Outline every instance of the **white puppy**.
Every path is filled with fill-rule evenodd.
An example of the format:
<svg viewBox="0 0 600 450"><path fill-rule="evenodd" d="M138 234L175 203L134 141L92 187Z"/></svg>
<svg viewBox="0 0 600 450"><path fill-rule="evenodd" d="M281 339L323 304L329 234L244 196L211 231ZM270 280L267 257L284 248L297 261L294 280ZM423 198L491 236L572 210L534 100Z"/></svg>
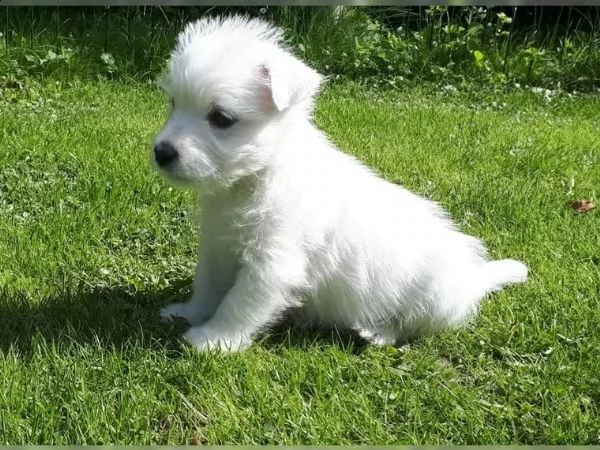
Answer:
<svg viewBox="0 0 600 450"><path fill-rule="evenodd" d="M227 18L205 18L188 25L179 36L162 85L172 104L171 116L155 140L152 157L158 170L170 181L196 188L202 193L201 242L192 300L163 308L162 317L183 316L192 326L185 337L199 349L214 348L238 350L249 346L255 334L281 317L284 312L313 324L333 325L353 329L376 344L390 344L460 323L476 311L478 302L488 293L527 279L527 267L515 260L487 261L482 242L459 232L439 206L381 178L353 158L337 150L311 122L311 115L322 77L283 47L281 31L262 21L235 16Z"/></svg>

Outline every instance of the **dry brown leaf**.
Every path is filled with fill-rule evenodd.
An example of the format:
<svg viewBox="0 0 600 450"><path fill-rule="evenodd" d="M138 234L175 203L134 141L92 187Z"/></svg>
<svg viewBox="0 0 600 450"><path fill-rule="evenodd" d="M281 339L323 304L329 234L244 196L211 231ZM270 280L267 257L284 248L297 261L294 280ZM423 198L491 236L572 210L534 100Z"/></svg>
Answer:
<svg viewBox="0 0 600 450"><path fill-rule="evenodd" d="M590 201L586 200L571 200L566 202L566 205L570 207L576 212L580 213L584 213L588 212L592 210L596 207L596 205Z"/></svg>

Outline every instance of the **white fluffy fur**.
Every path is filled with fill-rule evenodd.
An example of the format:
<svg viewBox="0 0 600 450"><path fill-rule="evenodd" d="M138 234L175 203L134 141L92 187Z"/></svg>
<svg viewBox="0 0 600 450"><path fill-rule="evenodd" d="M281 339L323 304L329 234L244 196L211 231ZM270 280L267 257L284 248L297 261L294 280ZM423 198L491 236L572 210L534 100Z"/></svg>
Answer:
<svg viewBox="0 0 600 450"><path fill-rule="evenodd" d="M376 344L390 344L461 323L476 311L478 303L486 294L527 278L527 267L516 260L487 261L484 245L477 239L459 232L439 206L379 177L355 159L337 150L311 122L312 107L323 77L292 55L282 44L282 33L265 22L236 16L225 18L205 18L188 25L179 37L162 86L175 105L168 120L154 144L168 142L177 150L178 158L172 165L158 169L168 180L198 189L203 194L201 221L201 243L192 299L188 302L169 305L161 311L162 317L183 316L192 326L185 337L200 350L215 347L226 350L239 350L249 346L255 334L287 312L303 321L351 328ZM206 117L215 106L238 118L238 122L225 130L213 127Z"/></svg>

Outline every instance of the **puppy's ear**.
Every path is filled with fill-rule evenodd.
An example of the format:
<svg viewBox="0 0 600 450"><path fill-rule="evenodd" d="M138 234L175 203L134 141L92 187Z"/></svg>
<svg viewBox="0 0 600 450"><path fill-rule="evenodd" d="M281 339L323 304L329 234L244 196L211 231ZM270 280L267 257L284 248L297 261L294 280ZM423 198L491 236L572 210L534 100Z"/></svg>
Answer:
<svg viewBox="0 0 600 450"><path fill-rule="evenodd" d="M266 84L270 99L278 111L282 111L297 103L304 102L310 105L318 92L323 78L320 74L296 58L291 55L284 54L275 59L263 64L260 68L261 75Z"/></svg>

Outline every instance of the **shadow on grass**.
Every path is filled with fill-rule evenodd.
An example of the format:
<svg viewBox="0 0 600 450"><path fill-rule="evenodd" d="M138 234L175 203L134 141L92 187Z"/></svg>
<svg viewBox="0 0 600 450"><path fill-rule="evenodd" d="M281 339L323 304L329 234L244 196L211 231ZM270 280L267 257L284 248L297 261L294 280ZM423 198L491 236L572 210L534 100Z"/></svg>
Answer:
<svg viewBox="0 0 600 450"><path fill-rule="evenodd" d="M37 346L40 338L47 343L60 347L64 344L75 343L83 345L94 344L107 348L125 349L132 345L159 349L166 349L175 356L181 352L181 333L185 328L185 324L178 321L172 324L166 324L160 321L158 313L162 304L173 301L173 297L181 298L175 288L157 292L133 292L123 287L87 289L71 292L64 292L54 297L46 298L38 303L31 302L24 293L7 292L4 288L0 294L0 351L6 352L13 348L22 358L30 355Z"/></svg>
<svg viewBox="0 0 600 450"><path fill-rule="evenodd" d="M11 293L4 289L0 290L0 351L6 353L12 350L21 358L27 358L38 349L40 340L61 350L66 345L74 344L83 345L90 344L125 352L130 348L148 348L167 352L169 357L179 357L185 344L181 334L190 326L182 319L171 323L162 322L159 317L159 309L167 303L183 300L190 294L176 288L155 292L132 292L126 288L114 287L63 293L59 296L47 298L37 304L32 303L23 292ZM257 339L257 345L265 349L274 351L287 348L309 349L316 347L336 346L346 351L360 352L366 343L359 337L350 332L333 329L301 329L295 326L291 318L287 318ZM190 285L192 280L181 280L176 285Z"/></svg>
<svg viewBox="0 0 600 450"><path fill-rule="evenodd" d="M273 350L289 348L295 348L305 350L312 349L318 347L330 347L335 346L342 350L355 354L361 353L369 344L354 332L336 328L319 328L315 327L307 328L302 328L295 324L293 318L287 317L278 324L260 336L256 340L258 346L269 350Z"/></svg>

